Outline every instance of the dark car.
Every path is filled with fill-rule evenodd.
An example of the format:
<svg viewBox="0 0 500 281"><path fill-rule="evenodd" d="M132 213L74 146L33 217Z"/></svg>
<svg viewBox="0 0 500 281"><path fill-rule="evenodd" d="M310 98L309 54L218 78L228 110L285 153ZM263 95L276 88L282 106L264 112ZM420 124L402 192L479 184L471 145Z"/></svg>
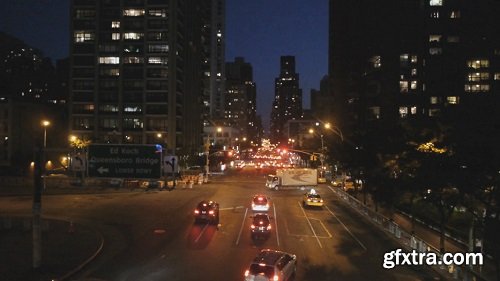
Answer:
<svg viewBox="0 0 500 281"><path fill-rule="evenodd" d="M271 232L271 226L270 219L268 215L263 213L260 213L253 216L253 219L251 227L251 237L252 239L261 238L268 238Z"/></svg>
<svg viewBox="0 0 500 281"><path fill-rule="evenodd" d="M195 219L195 223L204 222L210 223L213 224L218 224L219 222L219 205L217 202L213 201L206 201L204 200L199 203L194 211Z"/></svg>

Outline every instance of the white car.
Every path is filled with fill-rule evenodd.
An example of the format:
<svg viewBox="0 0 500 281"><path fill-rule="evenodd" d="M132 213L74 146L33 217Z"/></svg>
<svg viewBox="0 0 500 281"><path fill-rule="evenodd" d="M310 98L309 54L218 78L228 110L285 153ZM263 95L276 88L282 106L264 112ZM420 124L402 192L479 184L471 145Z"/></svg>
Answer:
<svg viewBox="0 0 500 281"><path fill-rule="evenodd" d="M296 255L276 250L264 249L255 257L250 266L244 273L245 281L260 281L283 280L294 280L296 273L296 268L297 260Z"/></svg>
<svg viewBox="0 0 500 281"><path fill-rule="evenodd" d="M268 212L270 207L270 200L267 196L260 194L253 196L252 205L252 211L257 212Z"/></svg>

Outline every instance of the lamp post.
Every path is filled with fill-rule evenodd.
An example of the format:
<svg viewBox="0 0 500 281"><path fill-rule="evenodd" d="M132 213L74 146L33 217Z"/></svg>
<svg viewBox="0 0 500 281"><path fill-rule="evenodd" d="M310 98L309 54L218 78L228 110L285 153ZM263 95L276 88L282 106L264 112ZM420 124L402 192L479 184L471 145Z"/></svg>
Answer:
<svg viewBox="0 0 500 281"><path fill-rule="evenodd" d="M206 159L205 168L205 173L206 175L204 179L204 182L208 182L209 170L209 155L210 149L209 151L210 145L210 130L207 134L207 139L205 145L205 155ZM217 129L216 129L218 133L222 132L222 128L221 127L217 127ZM216 142L216 133L214 136L214 142Z"/></svg>
<svg viewBox="0 0 500 281"><path fill-rule="evenodd" d="M44 138L43 147L46 148L47 131L46 133L46 131L48 126L50 126L50 121L46 120L42 120L42 122L41 123L44 128Z"/></svg>
<svg viewBox="0 0 500 281"><path fill-rule="evenodd" d="M321 167L323 170L324 164L324 151L325 153L324 145L323 134L319 134L321 142L321 148L320 159ZM310 128L309 131L310 134L313 135L315 133L314 130L315 129Z"/></svg>
<svg viewBox="0 0 500 281"><path fill-rule="evenodd" d="M344 140L343 135L341 130L338 127L334 126L327 122L327 123L324 124L324 128L329 130L333 132L338 135L341 139L342 143Z"/></svg>

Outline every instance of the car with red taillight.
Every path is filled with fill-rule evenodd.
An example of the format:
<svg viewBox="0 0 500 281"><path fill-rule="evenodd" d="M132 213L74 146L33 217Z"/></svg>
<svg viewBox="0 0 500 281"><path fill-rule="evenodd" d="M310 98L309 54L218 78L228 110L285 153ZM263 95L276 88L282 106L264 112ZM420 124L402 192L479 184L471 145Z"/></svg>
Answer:
<svg viewBox="0 0 500 281"><path fill-rule="evenodd" d="M210 223L213 224L218 224L219 222L219 205L217 202L213 201L207 201L205 200L200 202L197 206L194 211L195 221L195 223L204 222Z"/></svg>
<svg viewBox="0 0 500 281"><path fill-rule="evenodd" d="M252 217L253 218L251 226L251 237L252 239L263 238L268 238L271 232L271 225L270 218L267 214L259 213Z"/></svg>
<svg viewBox="0 0 500 281"><path fill-rule="evenodd" d="M294 280L296 273L297 258L296 255L276 250L264 249L254 258L249 267L244 273L245 281L275 281Z"/></svg>
<svg viewBox="0 0 500 281"><path fill-rule="evenodd" d="M269 211L270 205L270 198L265 195L261 194L254 195L251 206L252 207L252 211L257 212L265 212Z"/></svg>

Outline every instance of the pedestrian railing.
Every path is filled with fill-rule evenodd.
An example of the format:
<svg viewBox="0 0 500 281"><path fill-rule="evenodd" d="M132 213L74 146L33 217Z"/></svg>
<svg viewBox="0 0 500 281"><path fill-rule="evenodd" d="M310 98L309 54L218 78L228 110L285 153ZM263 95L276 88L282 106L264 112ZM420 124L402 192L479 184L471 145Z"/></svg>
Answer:
<svg viewBox="0 0 500 281"><path fill-rule="evenodd" d="M421 238L402 229L397 223L378 212L377 212L343 190L339 188L328 186L332 191L348 205L387 234L398 242L404 250L411 251L415 250L416 252L423 253L434 253L441 258L441 254L439 250ZM474 281L492 281L479 273L480 268L477 266L472 267L470 266L438 265L432 267L443 276L453 280ZM486 257L484 257L484 261L486 261Z"/></svg>

